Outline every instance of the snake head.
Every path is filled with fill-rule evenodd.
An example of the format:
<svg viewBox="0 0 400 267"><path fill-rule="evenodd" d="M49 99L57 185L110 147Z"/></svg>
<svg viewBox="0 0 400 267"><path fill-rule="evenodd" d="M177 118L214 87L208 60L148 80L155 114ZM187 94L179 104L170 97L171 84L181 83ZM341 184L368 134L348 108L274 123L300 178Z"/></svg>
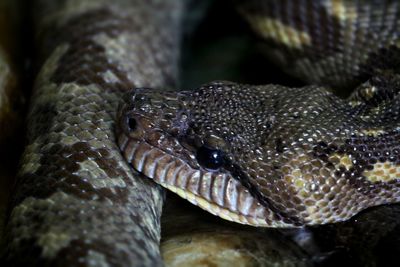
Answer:
<svg viewBox="0 0 400 267"><path fill-rule="evenodd" d="M240 128L244 127L248 130L261 131L247 126L240 116L241 111L237 110L236 115L232 113L230 108L225 110L226 114L220 114L224 107L219 104L230 106L229 99L238 102L231 94L236 90L233 83L217 82L210 85L206 85L195 91L171 92L163 92L152 89L137 89L126 96L123 104L119 109L117 128L118 142L124 156L136 170L196 205L218 216L231 221L260 226L289 226L293 222L285 221L284 217L268 208L268 203L262 203L257 197L257 190L247 181L245 176L236 164L233 156L243 141L241 136L237 134L230 124L234 123ZM274 119L267 116L268 121ZM249 104L253 105L249 99Z"/></svg>
<svg viewBox="0 0 400 267"><path fill-rule="evenodd" d="M383 185L364 177L369 167L363 157L368 157L369 150L374 150L373 141L370 148L362 135L356 136L362 123L354 117L354 107L326 90L318 87L288 88L277 86L256 86L242 85L229 82L213 82L193 91L168 92L151 89L137 89L127 95L119 110L117 128L118 144L125 158L135 169L164 187L206 210L227 220L256 226L279 227L290 227L308 224L319 224L339 221L347 219L366 207L385 203L384 194L390 195L389 203L398 198L398 184ZM363 145L363 153L353 153Z"/></svg>

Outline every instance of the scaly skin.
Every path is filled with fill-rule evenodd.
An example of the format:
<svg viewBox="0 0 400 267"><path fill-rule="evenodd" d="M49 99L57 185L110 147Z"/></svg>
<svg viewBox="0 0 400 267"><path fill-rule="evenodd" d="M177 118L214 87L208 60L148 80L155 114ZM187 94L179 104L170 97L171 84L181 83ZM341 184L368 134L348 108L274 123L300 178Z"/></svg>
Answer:
<svg viewBox="0 0 400 267"><path fill-rule="evenodd" d="M350 0L264 0L251 0L247 1L238 1L238 10L265 44L264 52L288 73L301 79L310 84L324 85L335 90L341 89L341 94L346 95L361 83L366 81L379 68L388 67L394 69L398 68L400 55L398 36L400 21L400 3L395 0L362 0L358 1Z"/></svg>
<svg viewBox="0 0 400 267"><path fill-rule="evenodd" d="M253 86L224 82L213 82L196 90L175 93L137 90L125 98L127 102L120 110L119 143L125 157L135 169L169 189L210 212L228 220L257 226L282 227L322 224L346 220L365 208L382 204L398 202L400 198L400 142L400 111L399 76L376 77L361 87L349 101L338 98L324 88L313 86L298 88L288 88L273 85ZM202 158L211 150L219 151L222 163L215 168L209 167ZM374 87L374 96L369 94Z"/></svg>
<svg viewBox="0 0 400 267"><path fill-rule="evenodd" d="M259 34L271 42L279 43L277 51L284 63L291 66L295 74L319 84L328 84L330 88L317 85L298 88L289 88L276 85L254 86L223 82L216 82L204 85L193 92L188 91L176 93L138 90L127 96L125 104L120 110L118 127L119 145L127 159L135 169L198 206L225 219L255 226L286 227L323 224L347 220L362 210L377 205L398 202L400 198L400 143L399 76L396 68L400 58L398 46L398 4L393 1L306 1L271 1L243 1L239 8ZM364 81L349 99L343 100L329 91L333 88L355 88L354 83Z"/></svg>
<svg viewBox="0 0 400 267"><path fill-rule="evenodd" d="M175 80L179 42L179 25L182 3L174 0L166 1L91 0L87 1L69 0L49 1L39 0L34 3L35 30L37 39L38 53L43 64L37 77L28 118L28 143L22 158L6 231L6 247L4 259L10 266L161 266L159 251L160 227L159 222L163 197L159 187L142 178L125 163L115 142L114 131L115 112L120 98L124 92L136 87L150 86L155 87L172 86Z"/></svg>
<svg viewBox="0 0 400 267"><path fill-rule="evenodd" d="M30 265L32 265L32 261L37 265L41 264L56 265L56 264L63 265L106 265L107 261L111 263L111 265L123 265L123 264L131 266L135 263L146 265L144 264L154 265L160 262L158 261L155 262L151 260L145 261L138 261L136 256L135 255L130 258L126 257L119 257L118 254L118 249L114 250L113 251L114 245L118 243L117 242L113 243L112 245L113 245L111 249L107 251L107 253L102 253L104 252L104 248L103 244L100 244L100 247L95 247L90 244L91 242L95 242L91 233L99 229L93 230L92 231L92 227L96 229L96 224L91 224L90 227L89 231L84 232L81 233L82 234L78 236L78 239L83 240L87 240L85 241L81 241L84 243L84 247L76 248L75 249L81 253L83 253L78 255L73 253L75 252L69 247L70 243L65 245L65 249L56 256L52 257L49 257L48 254L43 257L39 260L39 262L34 262L34 261L39 259L37 259L37 253L40 253L40 248L37 249L37 250L30 254L30 250L36 249L34 247L33 249L27 246L31 245L35 245L35 242L31 240L39 240L40 235L42 234L44 230L49 231L43 227L45 226L40 225L40 222L38 223L33 220L33 224L29 224L36 226L33 228L35 231L38 227L41 232L36 235L34 234L33 238L30 240L28 240L28 242L32 242L24 247L24 246L17 247L17 249L21 249L22 253L18 255L24 255L19 258L18 259L15 255L12 255L16 251L10 250L6 253L11 253L12 256L8 255L9 257L9 261L13 263L21 263L19 264L28 263L29 261ZM52 244L59 244L63 245L65 244L61 244L66 239L62 240L65 236L54 234L56 235L50 234L47 235L44 235L44 239L43 237L38 243L40 242L39 246L46 245L47 245L47 249L51 247ZM67 216L62 218L72 218L76 216L71 216L73 208L70 206L66 209L58 209L63 207L60 202L56 205L54 205L56 210L55 215L56 213L55 217L60 216L65 216L63 215ZM368 95L368 90L366 90L367 93L362 93L353 97L352 100L349 105L358 105L360 101L359 100L363 100L364 99L363 95ZM29 218L35 218L36 221L37 219L38 214L40 220L40 216L43 216L43 213L36 211L32 212L28 210L29 214L26 216ZM78 82L82 88L82 82L83 84L88 81L84 81L88 74L84 72L83 71L84 75L80 75L78 79L77 75L72 75L73 76L74 76L76 80L78 80L83 76L84 78ZM62 75L60 73L61 71L57 73L62 76L63 76L63 78L58 78L64 81L69 81L71 77L72 76L70 74L66 74L62 73ZM77 222L78 228L77 232L80 233L79 227L83 224L79 221L84 215L78 213ZM77 59L73 57L72 58L70 62L68 59L62 62L63 65L65 63L66 66L70 66L71 61L75 61ZM51 43L52 43L51 39L53 39L54 35L51 37L40 37L39 40L44 39L48 39L50 44ZM40 206L40 208L47 208L46 203L47 202L43 202L36 206ZM68 116L62 118L67 120L69 117L73 117L76 119L76 113L71 114ZM60 186L56 184L56 188L61 190L64 191L67 187ZM12 233L9 237L9 240L13 240L13 237L17 238L17 236ZM51 223L55 223L55 225L60 224L64 224L56 220L51 221ZM46 54L50 52L48 51L42 51L43 57L47 58ZM23 243L26 238L26 236L20 235L21 236L22 236ZM58 45L53 43L53 44L48 45L51 47L56 46ZM28 233L31 234L34 232L31 230L33 229L29 229ZM173 101L171 101L167 104L173 106ZM102 18L100 19L98 18L99 21L103 21L104 17L99 16ZM84 187L88 184L77 184ZM146 246L142 248L145 250L150 249ZM81 154L83 153L80 153L79 157L84 157L86 156ZM106 254L106 256L102 259L101 255ZM78 68L78 72L82 73L82 70ZM98 162L100 158L95 158L98 160L91 160ZM30 184L27 182L23 182L22 185L26 184ZM57 241L52 243L45 241L50 241L48 240L53 241ZM145 194L144 197L148 199L148 195ZM28 195L31 190L33 189L29 189L28 191L27 189ZM50 248L53 249L57 252L57 247L55 248ZM81 212L83 211L79 208L76 209ZM126 245L122 241L122 247ZM60 38L55 38L57 43L59 40L57 41ZM108 211L105 211L105 213L112 214ZM365 108L366 104L365 106L362 101L361 102L361 103ZM70 170L74 171L74 168L72 168L66 171ZM139 253L146 253L146 251L142 251ZM63 210L67 210L66 214L65 212L64 214ZM98 230L98 233L102 234L102 232ZM154 250L147 253L151 253L150 254L154 252ZM113 114L112 110L108 113ZM33 124L38 124L38 122L34 122L36 123L30 123ZM43 133L46 137L47 132ZM89 232L89 234L86 238L86 234ZM132 259L137 261L133 262L132 264ZM98 85L96 81L93 83ZM360 114L364 111L360 110ZM34 113L31 117L35 117ZM99 215L97 214L93 214L93 216ZM109 223L108 219L105 223ZM9 227L13 227L12 223ZM55 8L54 4L52 4L54 9ZM64 37L64 40L69 38ZM47 135L49 140L50 139L49 135ZM14 218L16 217L15 213L14 215L13 214ZM130 231L129 235L133 234ZM254 235L254 238L257 238L256 235ZM61 166L61 168L59 169L61 169L65 166ZM279 141L278 144L282 145ZM51 172L55 170L53 169L52 171L50 167ZM69 177L68 176L68 181L70 181ZM42 34L45 36L48 34ZM44 42L45 46L47 42ZM81 206L84 208L85 206L86 205ZM58 214L62 212L62 215ZM136 246L132 246L136 248L138 247ZM282 258L286 258L284 255ZM91 261L87 260L89 259L93 260ZM103 234L102 238L105 237ZM42 48L44 49L42 50L48 50L46 49ZM92 123L92 119L90 118L90 119ZM283 147L279 146L277 146L281 148ZM97 167L93 169L98 169ZM151 226L149 228L153 229ZM68 68L72 69L72 67ZM396 97L393 99L397 99ZM345 160L346 164L347 160ZM103 169L102 167L99 169ZM132 227L136 228L136 226ZM121 244L119 242L118 245ZM99 254L99 250L101 250L100 252ZM57 37L57 33L56 36L54 37ZM106 106L105 104L103 107ZM389 118L393 118L393 115L392 117ZM47 190L46 188L44 191ZM52 240L50 239L55 238ZM90 16L87 17L90 18ZM40 88L39 85L38 88ZM73 105L72 108L74 108ZM112 135L112 133L109 134ZM51 159L48 160L51 161ZM51 191L51 189L48 190ZM110 196L109 193L108 196ZM96 241L98 241L97 238ZM36 247L38 247L37 244ZM47 12L42 12L45 13ZM59 16L54 16L57 17ZM398 100L393 100L396 101ZM79 132L81 131L76 131ZM155 140L157 139L152 139ZM46 168L48 167L47 165ZM46 219L48 218L47 216ZM93 217L96 218L98 217ZM111 218L110 221L112 220ZM136 224L131 224L134 225ZM48 249L47 252L49 251ZM88 253L86 252L89 251Z"/></svg>

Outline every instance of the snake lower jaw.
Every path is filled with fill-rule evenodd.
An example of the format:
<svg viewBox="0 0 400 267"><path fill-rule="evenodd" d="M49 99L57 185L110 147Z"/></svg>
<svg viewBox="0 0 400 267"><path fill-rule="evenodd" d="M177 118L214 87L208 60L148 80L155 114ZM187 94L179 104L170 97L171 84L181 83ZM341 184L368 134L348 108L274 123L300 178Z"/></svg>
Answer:
<svg viewBox="0 0 400 267"><path fill-rule="evenodd" d="M118 138L119 146L125 158L135 170L143 174L165 188L173 192L197 206L217 216L229 221L259 227L293 227L295 226L282 220L271 210L267 207L263 206L240 182L226 174L222 174L194 169L188 164L158 148L151 145L142 140L136 140L129 138L125 133L119 133Z"/></svg>

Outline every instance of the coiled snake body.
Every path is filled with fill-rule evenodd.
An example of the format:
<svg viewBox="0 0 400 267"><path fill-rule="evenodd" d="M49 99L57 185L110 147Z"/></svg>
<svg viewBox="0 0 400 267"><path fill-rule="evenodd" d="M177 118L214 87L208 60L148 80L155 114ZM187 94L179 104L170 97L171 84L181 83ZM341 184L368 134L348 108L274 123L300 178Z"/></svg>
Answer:
<svg viewBox="0 0 400 267"><path fill-rule="evenodd" d="M114 137L114 124L117 105L124 92L138 86L171 86L175 80L179 38L177 37L181 5L180 1L34 1L37 44L43 65L36 79L35 89L28 118L28 144L24 152L12 203L13 207L6 228L6 250L3 258L11 266L154 266L161 265L158 246L160 236L159 227L162 199L160 190L132 171L121 156ZM158 10L170 10L166 13L155 12ZM158 47L164 47L161 54Z"/></svg>
<svg viewBox="0 0 400 267"><path fill-rule="evenodd" d="M276 61L293 73L317 85L300 88L288 88L276 85L252 86L226 82L213 82L194 91L166 92L153 89L136 89L125 97L117 119L116 137L125 157L137 171L211 212L231 221L260 226L287 227L343 221L368 207L398 201L400 196L400 132L399 78L394 66L397 60L398 6L395 1L380 2L376 1L272 1L247 1L239 7L252 26L266 38ZM123 92L136 87L157 87L173 84L178 44L178 26L181 4L177 1L75 1L46 2L47 8L37 14L38 41L45 61L36 82L36 88L29 117L29 141L23 158L8 226L6 260L12 263L56 264L94 266L161 265L158 255L159 219L161 202L160 191L151 182L130 169L118 151L114 134L115 107ZM339 98L327 88L353 88L357 82L363 82L347 101ZM39 6L46 1L36 1Z"/></svg>

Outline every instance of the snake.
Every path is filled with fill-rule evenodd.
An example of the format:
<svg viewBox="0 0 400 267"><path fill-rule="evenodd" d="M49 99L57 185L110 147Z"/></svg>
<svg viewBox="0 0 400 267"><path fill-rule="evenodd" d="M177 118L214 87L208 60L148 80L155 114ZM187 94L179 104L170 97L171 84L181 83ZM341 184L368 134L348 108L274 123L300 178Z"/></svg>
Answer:
<svg viewBox="0 0 400 267"><path fill-rule="evenodd" d="M191 91L171 92L136 88L126 99L120 110L117 133L119 145L126 159L135 169L159 184L204 209L224 219L240 223L264 227L294 227L332 223L347 220L368 207L398 202L400 198L400 117L399 76L395 69L398 61L398 3L394 1L379 2L373 1L248 1L238 8L246 17L252 27L268 42L279 64L290 68L295 76L302 77L312 85L297 88L278 85L248 85L225 81L211 82ZM335 89L354 87L354 92L345 100L331 92Z"/></svg>
<svg viewBox="0 0 400 267"><path fill-rule="evenodd" d="M162 266L159 249L161 209L163 196L160 188L139 177L123 159L116 143L114 131L115 116L118 104L124 93L136 87L146 86L157 87L173 87L176 81L179 41L178 35L183 3L179 1L92 0L88 1L71 0L49 1L39 0L32 3L32 17L35 38L37 74L27 117L27 144L23 153L12 196L5 232L5 246L2 257L7 266Z"/></svg>
<svg viewBox="0 0 400 267"><path fill-rule="evenodd" d="M6 264L40 266L162 266L158 245L160 235L159 222L163 194L152 180L213 214L238 223L269 227L299 227L305 225L317 225L347 220L368 207L397 202L400 194L399 99L398 75L396 71L398 4L394 1L251 1L240 3L238 9L265 43L278 65L285 66L287 71L315 85L293 88L276 85L250 85L224 81L211 82L193 91L171 91L176 84L180 19L182 12L182 2L172 0L162 1L94 0L86 1L68 0L52 1L36 0L33 5L39 72L36 78L28 119L27 145L23 154L6 227L6 245L3 257ZM349 98L343 99L331 92L337 88L352 88L358 84Z"/></svg>

